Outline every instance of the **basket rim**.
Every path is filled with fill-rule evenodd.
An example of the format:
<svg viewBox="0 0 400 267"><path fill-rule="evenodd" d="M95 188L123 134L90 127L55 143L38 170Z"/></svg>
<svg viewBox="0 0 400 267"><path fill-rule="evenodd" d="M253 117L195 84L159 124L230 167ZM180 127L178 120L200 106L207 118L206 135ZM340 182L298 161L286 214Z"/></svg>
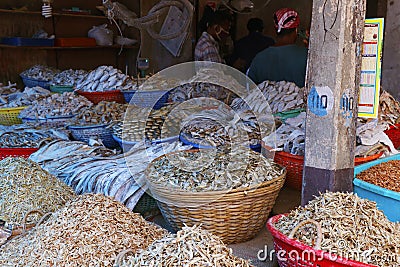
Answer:
<svg viewBox="0 0 400 267"><path fill-rule="evenodd" d="M112 134L112 138L113 136L114 140L122 144L130 145L134 145L140 142L141 141L124 141L116 135L113 132Z"/></svg>
<svg viewBox="0 0 400 267"><path fill-rule="evenodd" d="M279 241L303 251L310 251L314 252L316 257L320 259L326 260L330 262L334 262L353 267L375 267L375 265L371 265L364 263L348 259L343 258L338 255L321 250L317 250L301 242L296 239L292 239L287 236L278 230L274 225L280 219L288 215L288 213L283 214L279 214L272 217L268 219L266 227L269 231L273 237L275 244L275 239L278 239ZM335 260L333 261L329 255L335 255Z"/></svg>
<svg viewBox="0 0 400 267"><path fill-rule="evenodd" d="M67 126L68 129L75 130L90 129L101 128L105 128L111 124L107 124L103 123L103 124L84 125L71 125Z"/></svg>
<svg viewBox="0 0 400 267"><path fill-rule="evenodd" d="M71 88L71 89L75 86L73 85L56 85L50 84L50 89L54 89L59 88L66 89Z"/></svg>
<svg viewBox="0 0 400 267"><path fill-rule="evenodd" d="M155 183L148 179L148 174L155 161L157 161L167 156L184 152L198 152L202 149L190 149L188 150L184 150L171 152L160 156L156 158L151 162L149 164L145 170L146 181L151 189L158 191L158 189L162 189L167 190L170 194L174 193L183 196L187 196L191 197L198 196L213 197L229 194L229 195L238 194L259 189L275 183L281 179L286 177L287 169L279 165L282 169L283 173L271 180L267 181L248 187L241 187L234 189L229 190L209 191L202 191L198 192L194 191L188 191L179 189L175 189L169 188L165 189L163 185Z"/></svg>
<svg viewBox="0 0 400 267"><path fill-rule="evenodd" d="M5 108L0 108L0 113L10 111L20 111L28 107L29 106L23 106L19 107Z"/></svg>
<svg viewBox="0 0 400 267"><path fill-rule="evenodd" d="M38 148L26 147L12 147L14 148L6 147L0 147L0 155L1 153L1 152L14 151L18 151L23 152L21 151L27 152L36 151L40 148L36 147Z"/></svg>
<svg viewBox="0 0 400 267"><path fill-rule="evenodd" d="M77 93L84 96L85 95L96 95L113 94L117 94L122 92L122 91L118 89L116 90L112 90L100 92L88 92L80 90L76 90Z"/></svg>
<svg viewBox="0 0 400 267"><path fill-rule="evenodd" d="M38 121L50 121L56 119L68 119L76 117L78 115L63 115L59 116L54 116L43 118L36 118L22 117L18 117L23 120Z"/></svg>

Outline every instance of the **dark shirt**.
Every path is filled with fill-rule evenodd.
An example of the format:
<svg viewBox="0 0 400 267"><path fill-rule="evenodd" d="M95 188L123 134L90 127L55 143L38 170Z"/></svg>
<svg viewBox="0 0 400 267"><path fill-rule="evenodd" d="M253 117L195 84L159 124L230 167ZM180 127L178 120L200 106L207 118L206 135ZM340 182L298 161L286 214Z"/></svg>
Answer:
<svg viewBox="0 0 400 267"><path fill-rule="evenodd" d="M305 83L305 79L307 62L307 58L308 52L307 48L295 45L287 45L283 46L272 46L264 50L256 55L251 64L247 75L257 84L258 84L266 80L275 81L284 81L293 82L300 87L304 87Z"/></svg>
<svg viewBox="0 0 400 267"><path fill-rule="evenodd" d="M241 71L246 72L256 54L270 46L274 44L275 42L273 38L266 36L259 32L254 32L240 39L234 43L234 52L231 61L232 63L239 58L243 59L246 63L245 64L245 68Z"/></svg>

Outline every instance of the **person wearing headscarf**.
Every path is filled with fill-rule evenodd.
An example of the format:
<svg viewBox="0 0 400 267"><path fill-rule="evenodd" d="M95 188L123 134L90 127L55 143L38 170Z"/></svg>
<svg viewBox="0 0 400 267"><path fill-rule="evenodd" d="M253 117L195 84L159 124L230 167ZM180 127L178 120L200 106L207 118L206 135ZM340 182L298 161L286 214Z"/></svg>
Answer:
<svg viewBox="0 0 400 267"><path fill-rule="evenodd" d="M274 23L277 36L275 45L265 49L256 55L249 68L247 74L256 84L258 84L266 80L275 81L283 81L294 82L297 86L302 87L305 85L305 81L308 51L306 47L297 46L296 43L300 19L297 12L290 8L282 8L275 12L274 17Z"/></svg>
<svg viewBox="0 0 400 267"><path fill-rule="evenodd" d="M219 63L226 63L221 55L219 43L224 41L230 36L231 19L228 13L221 11L217 11L212 15L207 24L207 30L203 32L196 45L194 55L195 61L209 61Z"/></svg>
<svg viewBox="0 0 400 267"><path fill-rule="evenodd" d="M234 43L234 50L233 54L231 58L231 62L232 66L245 73L249 67L252 61L256 54L267 48L275 43L275 40L271 37L263 35L264 25L263 20L259 18L250 18L247 23L248 35L240 39Z"/></svg>

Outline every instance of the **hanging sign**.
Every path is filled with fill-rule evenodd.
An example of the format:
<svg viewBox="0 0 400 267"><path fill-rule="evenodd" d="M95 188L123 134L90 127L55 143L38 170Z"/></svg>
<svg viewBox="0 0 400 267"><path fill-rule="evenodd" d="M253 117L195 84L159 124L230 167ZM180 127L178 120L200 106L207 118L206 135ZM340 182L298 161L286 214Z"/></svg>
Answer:
<svg viewBox="0 0 400 267"><path fill-rule="evenodd" d="M378 114L381 71L381 64L383 40L383 36L384 18L376 18L374 19L366 19L364 29L364 39L362 47L362 54L361 75L359 95L358 112L358 117L377 118Z"/></svg>

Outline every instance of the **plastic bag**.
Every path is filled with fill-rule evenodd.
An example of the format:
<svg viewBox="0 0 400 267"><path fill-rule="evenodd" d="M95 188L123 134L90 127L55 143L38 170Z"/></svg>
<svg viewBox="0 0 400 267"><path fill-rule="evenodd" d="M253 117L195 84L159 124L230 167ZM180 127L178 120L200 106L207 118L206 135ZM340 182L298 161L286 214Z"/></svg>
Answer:
<svg viewBox="0 0 400 267"><path fill-rule="evenodd" d="M113 43L113 31L107 28L107 24L103 24L98 26L93 26L88 32L88 37L93 38L96 40L96 44L100 46L111 46Z"/></svg>

